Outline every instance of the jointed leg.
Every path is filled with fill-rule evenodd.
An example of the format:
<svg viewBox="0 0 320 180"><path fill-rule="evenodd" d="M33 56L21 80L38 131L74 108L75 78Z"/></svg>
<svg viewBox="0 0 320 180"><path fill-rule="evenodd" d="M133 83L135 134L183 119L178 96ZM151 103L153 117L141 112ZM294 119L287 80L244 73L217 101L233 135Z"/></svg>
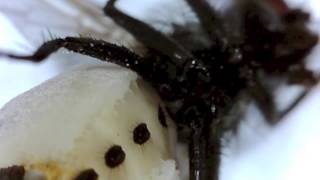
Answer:
<svg viewBox="0 0 320 180"><path fill-rule="evenodd" d="M281 119L285 116L291 112L292 112L293 109L305 98L308 93L309 93L310 89L308 89L306 90L295 99L293 103L290 104L290 106L281 112L279 118Z"/></svg>
<svg viewBox="0 0 320 180"><path fill-rule="evenodd" d="M311 72L307 71L307 75L300 79L294 79L297 81L292 81L295 83L304 85L306 88L286 109L280 112L276 110L275 105L275 101L274 103L273 97L270 92L266 90L266 89L260 82L256 82L254 87L250 90L251 95L253 96L259 108L260 108L268 123L272 124L276 124L278 122L286 115L292 111L305 97L310 91L315 84L317 84L319 78L317 78L310 74Z"/></svg>
<svg viewBox="0 0 320 180"><path fill-rule="evenodd" d="M267 122L271 124L275 124L277 119L277 111L275 107L275 102L274 102L272 94L262 85L262 83L257 80L256 80L253 86L249 87L250 88L249 91L250 93L253 97L257 105L262 112Z"/></svg>
<svg viewBox="0 0 320 180"><path fill-rule="evenodd" d="M115 4L116 0L109 0L107 4L104 9L104 13L114 20L117 24L121 26L129 32L147 47L158 51L170 57L176 64L180 65L184 63L186 59L191 59L192 55L181 46L174 41L170 38L158 31L148 25L147 24L127 15L115 8Z"/></svg>
<svg viewBox="0 0 320 180"><path fill-rule="evenodd" d="M43 44L33 55L29 56L22 56L6 54L1 54L8 57L17 59L33 61L34 62L40 62L56 51L61 48L65 48L71 51L99 59L99 60L114 63L127 68L134 70L138 67L142 60L139 56L128 50L127 48L119 46L100 40L96 40L89 38L83 38L67 37L65 38L57 39L49 41Z"/></svg>
<svg viewBox="0 0 320 180"><path fill-rule="evenodd" d="M312 88L313 87L319 82L320 77L316 77L314 73L304 67L304 65L300 65L300 68L289 72L288 75L289 84L298 84L303 85L306 89L290 104L291 105L281 112L279 114L278 118L282 118L289 113L308 95Z"/></svg>
<svg viewBox="0 0 320 180"><path fill-rule="evenodd" d="M313 86L318 83L319 79L320 78L317 78L313 72L307 69L303 63L302 63L297 67L296 67L288 72L287 71L288 83L291 84L299 84L304 86L308 88L312 87Z"/></svg>
<svg viewBox="0 0 320 180"><path fill-rule="evenodd" d="M304 99L309 93L316 84L319 83L319 79L320 79L319 77L314 77L315 81L316 80L318 81L316 82L311 86L307 86L305 90L294 100L295 101L291 103L291 105L281 112L279 118L282 118L289 113Z"/></svg>
<svg viewBox="0 0 320 180"><path fill-rule="evenodd" d="M202 27L206 31L213 42L214 43L224 43L219 41L222 39L223 34L222 23L219 16L206 0L185 0L191 7L198 17Z"/></svg>

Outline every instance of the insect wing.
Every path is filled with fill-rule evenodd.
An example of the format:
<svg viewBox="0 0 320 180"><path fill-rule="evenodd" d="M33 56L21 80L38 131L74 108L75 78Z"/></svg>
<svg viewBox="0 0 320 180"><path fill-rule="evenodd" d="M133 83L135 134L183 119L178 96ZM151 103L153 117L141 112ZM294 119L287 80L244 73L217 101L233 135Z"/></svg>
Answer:
<svg viewBox="0 0 320 180"><path fill-rule="evenodd" d="M0 1L0 13L4 14L15 26L22 35L35 46L37 46L46 40L58 37L71 36L79 36L79 34L85 36L91 36L98 39L104 39L112 42L117 41L125 42L126 33L115 25L111 20L103 15L100 7L95 0L84 1L74 0L67 0L69 1L61 0L54 1L44 0L13 0L9 2L5 1Z"/></svg>

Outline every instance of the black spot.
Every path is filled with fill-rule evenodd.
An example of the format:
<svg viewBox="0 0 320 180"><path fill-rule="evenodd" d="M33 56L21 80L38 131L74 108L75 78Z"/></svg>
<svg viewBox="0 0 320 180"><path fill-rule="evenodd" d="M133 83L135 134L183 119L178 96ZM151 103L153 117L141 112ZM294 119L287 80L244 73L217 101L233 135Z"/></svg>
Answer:
<svg viewBox="0 0 320 180"><path fill-rule="evenodd" d="M17 165L5 168L1 168L0 171L0 180L23 180L23 178L25 174L25 170L23 166L15 166Z"/></svg>
<svg viewBox="0 0 320 180"><path fill-rule="evenodd" d="M108 167L113 168L114 168L120 165L125 159L125 153L121 147L122 146L117 145L113 145L105 154L105 162Z"/></svg>
<svg viewBox="0 0 320 180"><path fill-rule="evenodd" d="M140 145L145 143L146 141L150 139L150 133L148 129L146 124L144 123L139 124L134 130L133 133L133 139L136 144L140 144Z"/></svg>
<svg viewBox="0 0 320 180"><path fill-rule="evenodd" d="M74 179L77 180L97 180L98 178L98 176L96 172L92 169L88 169L83 171Z"/></svg>
<svg viewBox="0 0 320 180"><path fill-rule="evenodd" d="M158 118L160 122L160 123L162 126L167 128L168 126L166 120L165 114L162 108L161 107L160 105L158 108Z"/></svg>

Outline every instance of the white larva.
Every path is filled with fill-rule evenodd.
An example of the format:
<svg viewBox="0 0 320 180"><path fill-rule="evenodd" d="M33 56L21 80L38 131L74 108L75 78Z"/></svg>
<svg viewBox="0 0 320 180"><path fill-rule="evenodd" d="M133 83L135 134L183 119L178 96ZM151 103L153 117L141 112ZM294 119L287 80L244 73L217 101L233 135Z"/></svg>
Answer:
<svg viewBox="0 0 320 180"><path fill-rule="evenodd" d="M28 173L37 172L44 175L47 180L71 180L85 170L92 169L98 174L99 179L110 179L125 180L129 179L150 180L179 180L169 138L169 129L162 126L158 120L158 108L160 101L155 92L137 79L137 75L122 68L100 65L98 66L86 66L59 76L19 96L7 104L0 112L0 168L9 167L13 165L23 165ZM125 160L115 168L110 168L105 162L105 153L114 145L120 145L125 153ZM151 135L149 139L142 145L134 143L132 134L136 126L141 123L145 123Z"/></svg>

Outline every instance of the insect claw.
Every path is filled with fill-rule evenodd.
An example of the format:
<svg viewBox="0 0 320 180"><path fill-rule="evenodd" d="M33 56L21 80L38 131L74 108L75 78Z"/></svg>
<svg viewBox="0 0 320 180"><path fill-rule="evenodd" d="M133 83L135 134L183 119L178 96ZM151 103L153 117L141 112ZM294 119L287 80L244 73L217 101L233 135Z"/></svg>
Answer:
<svg viewBox="0 0 320 180"><path fill-rule="evenodd" d="M28 56L18 55L6 53L1 52L0 55L0 57L8 58L13 59L19 60L23 60L35 62L39 62L39 59L35 58L32 56Z"/></svg>

